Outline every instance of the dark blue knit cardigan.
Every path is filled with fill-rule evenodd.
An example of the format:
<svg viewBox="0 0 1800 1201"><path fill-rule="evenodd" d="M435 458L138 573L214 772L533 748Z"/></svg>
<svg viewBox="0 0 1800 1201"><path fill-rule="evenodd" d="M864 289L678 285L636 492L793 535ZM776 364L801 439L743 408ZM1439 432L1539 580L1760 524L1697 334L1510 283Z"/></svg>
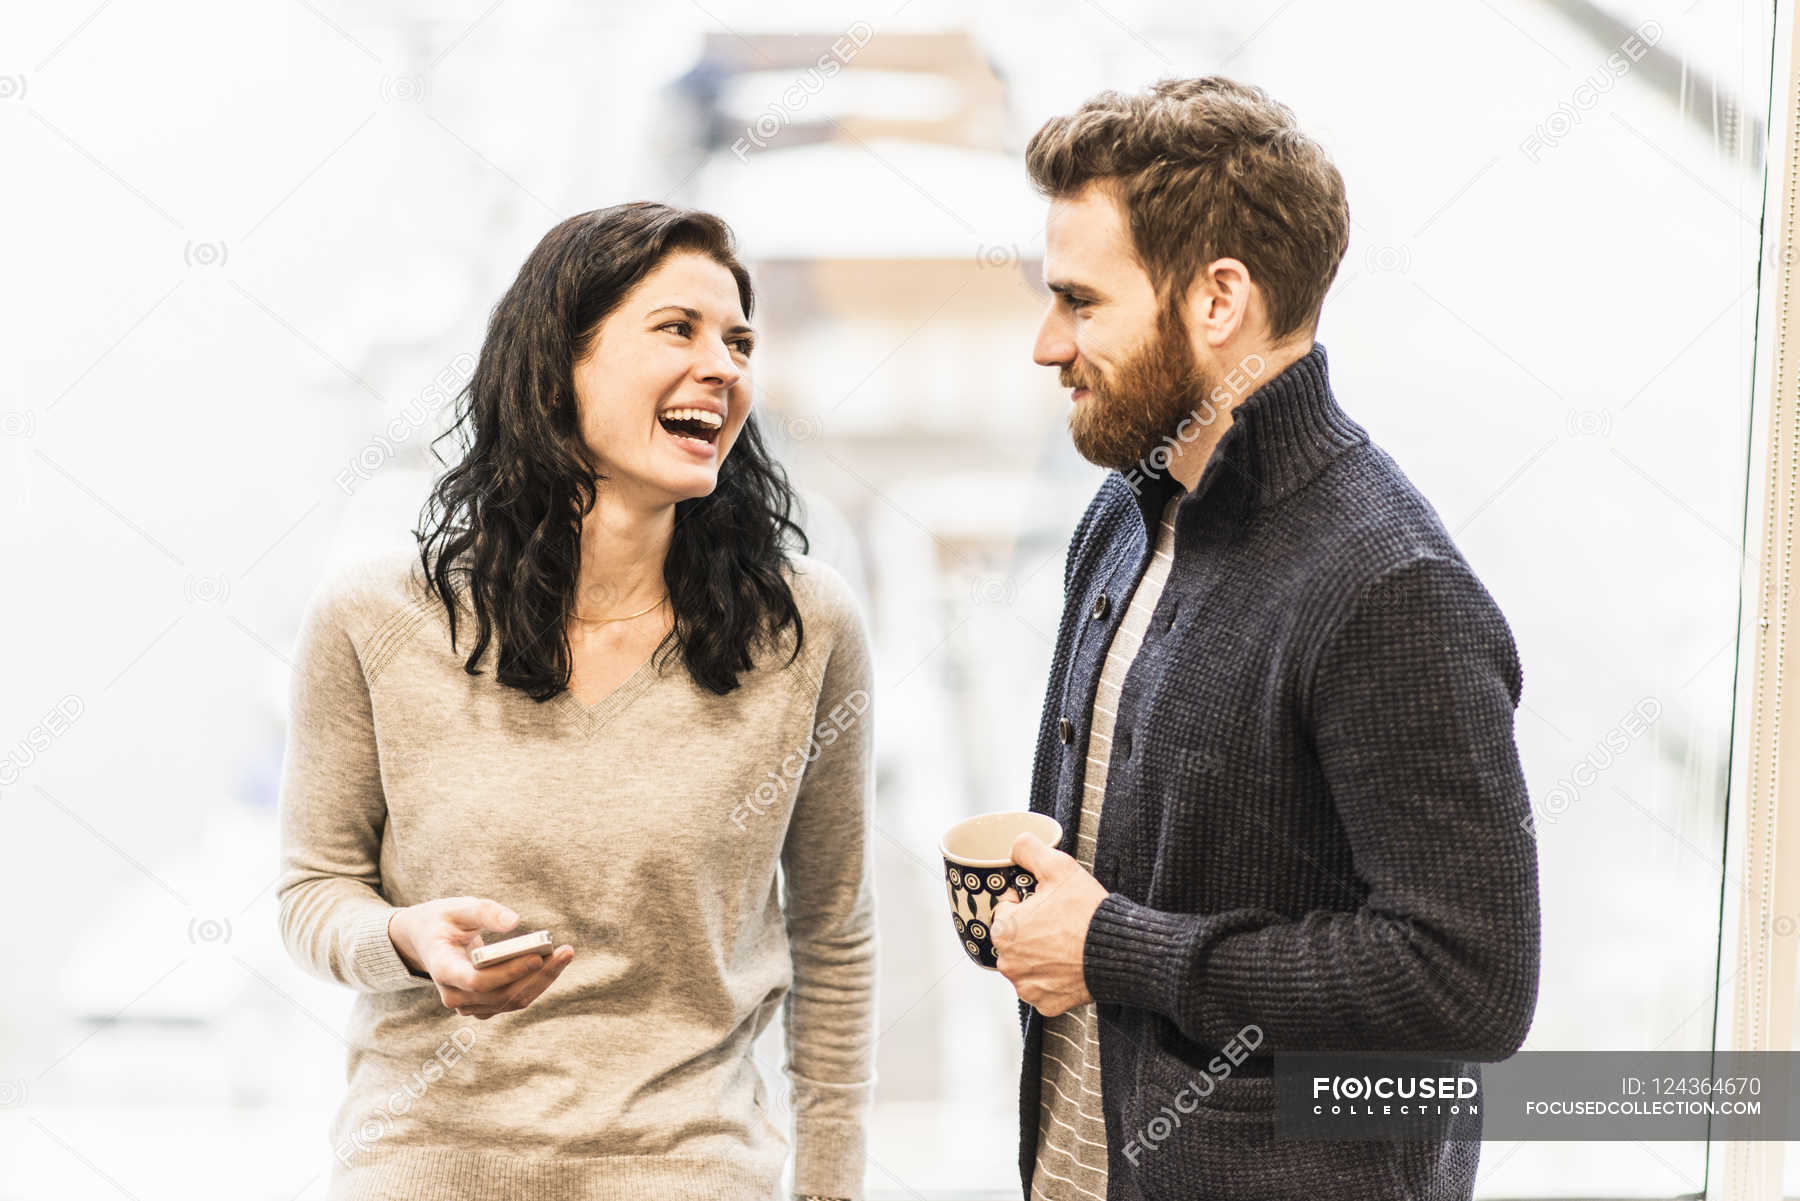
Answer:
<svg viewBox="0 0 1800 1201"><path fill-rule="evenodd" d="M1085 939L1085 980L1097 1003L1109 1172L1108 1199L1469 1197L1480 1143L1275 1141L1271 1055L1284 1050L1425 1053L1469 1063L1504 1059L1522 1044L1536 1004L1540 940L1535 846L1512 725L1523 676L1510 628L1426 499L1334 399L1323 346L1318 345L1240 402L1195 491L1178 505L1173 568L1122 689L1095 857L1095 876L1109 891ZM1072 537L1065 572L1065 599L1035 757L1031 808L1057 817L1073 854L1095 689L1105 651L1146 564L1165 499L1181 485L1152 470L1109 474ZM1022 1184L1029 1197L1039 1122L1041 1017L1021 1004L1025 1041L1020 1094ZM1223 1078L1205 1067L1231 1041L1259 1043L1257 1054Z"/></svg>

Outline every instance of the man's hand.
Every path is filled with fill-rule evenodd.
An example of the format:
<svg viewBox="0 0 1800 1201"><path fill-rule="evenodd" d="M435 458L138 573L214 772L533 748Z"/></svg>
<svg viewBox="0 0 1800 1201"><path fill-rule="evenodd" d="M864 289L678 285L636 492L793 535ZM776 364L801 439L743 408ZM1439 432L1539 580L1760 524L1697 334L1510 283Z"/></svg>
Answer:
<svg viewBox="0 0 1800 1201"><path fill-rule="evenodd" d="M1011 860L1035 875L1038 884L1032 896L1020 904L1016 891L1009 889L993 911L992 934L997 969L1012 983L1019 998L1049 1018L1092 1000L1085 983L1082 954L1092 916L1109 892L1072 857L1051 847L1028 832L1017 837L1011 849Z"/></svg>

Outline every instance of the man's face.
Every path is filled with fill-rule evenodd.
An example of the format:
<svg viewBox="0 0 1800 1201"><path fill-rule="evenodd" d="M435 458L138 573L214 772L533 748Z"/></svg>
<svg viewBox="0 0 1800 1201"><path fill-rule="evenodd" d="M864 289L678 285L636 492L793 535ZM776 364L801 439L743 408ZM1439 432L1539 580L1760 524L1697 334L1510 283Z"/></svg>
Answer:
<svg viewBox="0 0 1800 1201"><path fill-rule="evenodd" d="M1051 201L1046 228L1045 281L1053 296L1033 349L1036 363L1059 368L1061 385L1072 389L1069 428L1077 451L1096 465L1125 471L1140 462L1199 407L1211 388L1196 360L1180 314L1160 306L1152 282L1135 257L1123 208L1109 190L1091 184L1078 195Z"/></svg>

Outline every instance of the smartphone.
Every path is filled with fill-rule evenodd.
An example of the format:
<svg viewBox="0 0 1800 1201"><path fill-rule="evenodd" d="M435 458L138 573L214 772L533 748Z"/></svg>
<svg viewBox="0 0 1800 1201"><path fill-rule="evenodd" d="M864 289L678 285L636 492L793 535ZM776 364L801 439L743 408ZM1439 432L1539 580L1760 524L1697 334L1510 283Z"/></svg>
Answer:
<svg viewBox="0 0 1800 1201"><path fill-rule="evenodd" d="M531 933L476 947L471 952L471 962L478 968L491 966L525 954L535 953L549 955L553 944L549 930L539 930Z"/></svg>

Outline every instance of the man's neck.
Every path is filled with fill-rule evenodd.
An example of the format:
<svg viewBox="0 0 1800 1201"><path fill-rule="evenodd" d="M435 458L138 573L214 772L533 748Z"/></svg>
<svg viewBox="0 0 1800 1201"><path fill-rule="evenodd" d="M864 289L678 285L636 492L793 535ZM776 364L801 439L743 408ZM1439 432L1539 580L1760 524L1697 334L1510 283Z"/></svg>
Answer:
<svg viewBox="0 0 1800 1201"><path fill-rule="evenodd" d="M1189 494L1195 491L1218 445L1232 424L1237 406L1261 386L1311 351L1314 341L1308 337L1276 346L1256 346L1220 353L1219 362L1227 365L1214 367L1208 395L1202 399L1202 414L1211 413L1213 419L1198 423L1198 435L1185 441L1178 437L1169 461L1168 472Z"/></svg>

